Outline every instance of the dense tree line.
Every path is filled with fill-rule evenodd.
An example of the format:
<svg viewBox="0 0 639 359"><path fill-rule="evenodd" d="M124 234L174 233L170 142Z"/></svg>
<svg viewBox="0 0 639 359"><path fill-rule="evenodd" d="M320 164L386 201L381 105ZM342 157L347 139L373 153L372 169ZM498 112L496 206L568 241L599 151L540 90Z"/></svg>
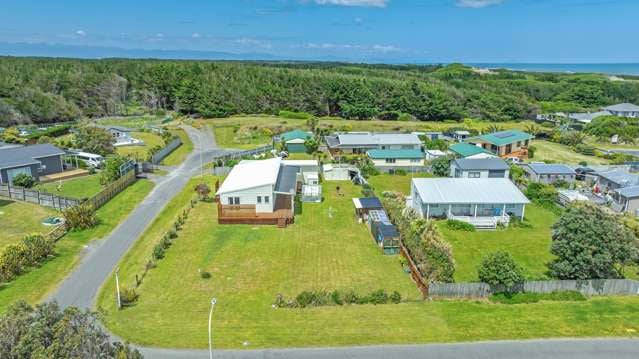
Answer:
<svg viewBox="0 0 639 359"><path fill-rule="evenodd" d="M142 106L152 110L176 110L184 114L218 117L241 113L277 113L281 110L303 111L319 116L340 116L353 119L386 118L401 118L388 113L408 114L420 120L453 120L469 117L496 120L532 118L542 107L555 108L573 104L579 108L590 109L618 102L639 102L639 83L628 81L611 81L603 76L512 72L504 70L480 74L463 65L432 66L359 65L338 63L236 62L136 60L111 59L105 60L88 60L2 57L0 61L0 126L21 122L58 122L84 117L92 117L124 114L129 106Z"/></svg>

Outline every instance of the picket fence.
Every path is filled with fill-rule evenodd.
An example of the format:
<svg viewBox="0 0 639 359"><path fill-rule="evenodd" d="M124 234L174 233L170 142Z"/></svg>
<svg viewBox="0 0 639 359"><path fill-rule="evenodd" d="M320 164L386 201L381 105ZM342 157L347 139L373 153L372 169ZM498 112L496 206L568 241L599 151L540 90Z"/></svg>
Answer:
<svg viewBox="0 0 639 359"><path fill-rule="evenodd" d="M612 295L639 295L639 281L626 279L595 279L593 280L558 280L536 281L527 281L512 289L514 291L537 293L548 293L556 291L577 291L587 296ZM483 298L499 292L504 292L506 288L497 286L493 287L486 283L430 283L428 287L428 296L433 297L464 298Z"/></svg>

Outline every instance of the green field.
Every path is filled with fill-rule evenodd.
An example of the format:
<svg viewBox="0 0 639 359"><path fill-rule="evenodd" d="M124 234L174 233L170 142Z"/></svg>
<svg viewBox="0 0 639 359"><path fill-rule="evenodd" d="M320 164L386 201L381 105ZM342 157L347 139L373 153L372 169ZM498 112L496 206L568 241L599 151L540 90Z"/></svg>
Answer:
<svg viewBox="0 0 639 359"><path fill-rule="evenodd" d="M144 180L139 180L114 198L96 212L100 222L98 226L88 230L69 233L56 243L55 257L49 260L42 266L22 275L15 280L0 287L0 313L4 312L11 303L21 299L33 304L42 300L49 294L72 269L80 258L80 254L86 245L92 241L100 239L108 234L126 217L151 190L153 186L152 182Z"/></svg>
<svg viewBox="0 0 639 359"><path fill-rule="evenodd" d="M163 146L164 142L160 136L156 134L148 132L132 132L131 137L144 141L144 145L122 146L116 148L116 153L122 156L129 156L136 159L146 159L149 153L150 149L156 146Z"/></svg>
<svg viewBox="0 0 639 359"><path fill-rule="evenodd" d="M100 120L98 124L105 125L110 125L126 127L137 130L151 126L158 126L162 123L160 122L166 117L164 116L143 115L145 116L135 116L120 118L109 118Z"/></svg>
<svg viewBox="0 0 639 359"><path fill-rule="evenodd" d="M98 298L98 311L103 313L106 326L123 339L142 345L182 348L205 348L207 344L207 317L211 298L216 297L218 302L213 319L214 346L218 348L257 348L416 343L523 338L599 336L634 336L639 328L639 297L592 298L585 302L543 302L525 305L494 304L486 301L422 301L413 283L401 270L396 256L383 256L371 241L365 226L355 224L351 198L358 195L360 189L347 182L340 182L342 196L338 195L333 186L325 186L326 201L320 204L305 204L301 216L296 217L296 223L283 230L273 226L217 225L215 204L199 202L191 213L184 229L157 266L149 271L137 291L140 296L137 304L119 311L115 307L113 277L107 281ZM400 290L407 302L397 305L360 305L303 309L275 309L271 305L277 292L292 296L306 289L331 289L335 288L368 291L379 288ZM154 246L192 196L191 185L173 200L119 264L121 287L134 285L136 273L141 275ZM212 278L202 279L199 270L211 272ZM531 220L545 215L532 209Z"/></svg>
<svg viewBox="0 0 639 359"><path fill-rule="evenodd" d="M46 233L52 230L53 227L42 225L42 220L50 216L60 216L60 213L52 209L34 204L22 202L16 202L4 200L0 200L0 249L8 244L13 243L27 235L33 233Z"/></svg>
<svg viewBox="0 0 639 359"><path fill-rule="evenodd" d="M416 173L410 174L400 175L383 174L372 176L368 179L369 184L373 187L378 196L385 191L398 191L408 195L410 194L410 187L412 178L416 178L433 177L433 175L429 173Z"/></svg>
<svg viewBox="0 0 639 359"><path fill-rule="evenodd" d="M453 246L453 255L456 263L455 282L478 281L476 269L484 256L498 250L508 251L522 268L527 279L545 279L546 265L552 258L550 251L551 239L551 226L556 221L556 217L553 213L534 204L526 205L525 216L526 222L531 224L533 228L516 228L510 227L503 230L467 232L463 231L454 231L447 228L444 221L438 223L444 238Z"/></svg>
<svg viewBox="0 0 639 359"><path fill-rule="evenodd" d="M172 166L180 165L193 150L194 146L190 138L183 129L178 128L176 129L171 129L170 132L175 135L179 136L183 144L173 151L162 161L161 165Z"/></svg>
<svg viewBox="0 0 639 359"><path fill-rule="evenodd" d="M262 128L267 128L275 134L294 129L308 129L305 120L281 118L276 116L258 115L251 115L247 116L233 116L228 118L212 119L203 119L192 121L195 127L209 126L213 128L219 146L225 148L247 149L271 143L271 136L267 136L262 133ZM388 121L372 120L360 121L340 119L320 119L317 126L326 128L332 131L376 131L380 132L399 131L444 131L453 127L465 127L482 131L486 131L492 124L504 129L524 129L534 122L528 121L491 122L467 119L462 122L410 121Z"/></svg>
<svg viewBox="0 0 639 359"><path fill-rule="evenodd" d="M568 146L553 142L540 140L533 140L531 145L537 148L534 157L531 161L546 161L576 165L577 165L581 162L585 162L592 165L606 164L610 162L605 159L593 156L589 156L578 153L574 151Z"/></svg>
<svg viewBox="0 0 639 359"><path fill-rule="evenodd" d="M104 188L100 183L100 175L95 174L62 181L61 183L56 181L38 185L39 190L65 197L76 198L80 199L85 198L89 198L100 192Z"/></svg>

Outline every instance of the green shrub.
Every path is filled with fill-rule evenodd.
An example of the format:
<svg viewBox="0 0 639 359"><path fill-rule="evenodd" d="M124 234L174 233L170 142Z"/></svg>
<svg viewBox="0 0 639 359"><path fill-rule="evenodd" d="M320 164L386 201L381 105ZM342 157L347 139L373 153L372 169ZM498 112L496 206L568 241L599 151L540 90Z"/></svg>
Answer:
<svg viewBox="0 0 639 359"><path fill-rule="evenodd" d="M518 304L535 303L541 301L586 301L587 299L583 294L577 291L555 291L548 293L534 293L530 292L508 293L497 293L490 296L489 300L493 302L504 304Z"/></svg>
<svg viewBox="0 0 639 359"><path fill-rule="evenodd" d="M200 271L199 273L201 278L206 279L208 279L212 277L211 273L206 271Z"/></svg>
<svg viewBox="0 0 639 359"><path fill-rule="evenodd" d="M370 303L375 304L384 304L388 303L389 299L389 297L385 290L381 289L380 289L373 292L369 295L370 299Z"/></svg>
<svg viewBox="0 0 639 359"><path fill-rule="evenodd" d="M48 258L54 252L54 243L41 235L36 234L26 236L18 243L14 243L7 245L0 250L0 283L9 282L19 275L28 271L29 268L38 265Z"/></svg>
<svg viewBox="0 0 639 359"><path fill-rule="evenodd" d="M131 305L136 302L138 298L138 294L136 292L135 288L131 287L126 287L128 288L123 288L120 292L120 297L121 303L124 307L125 306Z"/></svg>
<svg viewBox="0 0 639 359"><path fill-rule="evenodd" d="M358 302L359 298L357 294L352 290L348 291L344 294L343 299L346 304L354 304Z"/></svg>
<svg viewBox="0 0 639 359"><path fill-rule="evenodd" d="M400 303L402 298L400 293L396 291L393 291L389 297L391 303L398 304Z"/></svg>
<svg viewBox="0 0 639 359"><path fill-rule="evenodd" d="M156 260L156 261L163 258L165 254L165 250L164 246L160 243L159 243L154 246L154 247L152 255L154 260Z"/></svg>
<svg viewBox="0 0 639 359"><path fill-rule="evenodd" d="M84 203L67 209L63 211L63 215L65 219L65 225L68 230L82 230L92 228L98 224L98 220L96 216L94 207L88 203Z"/></svg>
<svg viewBox="0 0 639 359"><path fill-rule="evenodd" d="M20 173L13 177L12 181L12 185L26 188L30 188L33 187L35 183L35 179L31 176L25 173Z"/></svg>
<svg viewBox="0 0 639 359"><path fill-rule="evenodd" d="M514 260L508 252L502 251L497 251L484 257L478 268L478 276L480 280L493 286L504 286L508 292L510 291L516 286L524 281L523 272L520 266L516 264Z"/></svg>
<svg viewBox="0 0 639 359"><path fill-rule="evenodd" d="M334 304L339 305L343 305L344 303L343 299L342 301L341 293L337 290L333 290L335 291L331 292L331 299Z"/></svg>
<svg viewBox="0 0 639 359"><path fill-rule="evenodd" d="M168 231L167 234L170 239L174 239L178 237L177 232L173 229L172 229Z"/></svg>
<svg viewBox="0 0 639 359"><path fill-rule="evenodd" d="M448 219L446 222L447 229L448 228L452 230L463 231L472 232L476 231L476 228L471 224L463 221L451 219Z"/></svg>

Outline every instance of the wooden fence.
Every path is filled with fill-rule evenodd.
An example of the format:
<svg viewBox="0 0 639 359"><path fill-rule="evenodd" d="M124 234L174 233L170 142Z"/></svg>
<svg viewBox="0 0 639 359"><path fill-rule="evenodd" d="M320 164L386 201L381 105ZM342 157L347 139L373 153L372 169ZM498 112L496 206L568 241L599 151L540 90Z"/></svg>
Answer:
<svg viewBox="0 0 639 359"><path fill-rule="evenodd" d="M596 279L594 280L558 280L536 281L527 281L512 289L516 291L536 293L548 293L556 291L577 291L587 296L610 295L639 295L639 281L624 279ZM428 290L429 296L434 297L465 298L480 298L487 297L494 293L503 292L505 288L501 287L492 287L486 283L430 283Z"/></svg>
<svg viewBox="0 0 639 359"><path fill-rule="evenodd" d="M182 140L178 137L176 137L164 147L156 152L151 156L151 158L150 162L155 165L158 164L165 158L173 151L181 145L182 145Z"/></svg>
<svg viewBox="0 0 639 359"><path fill-rule="evenodd" d="M12 186L8 184L0 184L0 196L16 201L22 201L32 203L59 210L63 210L78 205L82 200L54 195L55 194L28 189L21 187Z"/></svg>
<svg viewBox="0 0 639 359"><path fill-rule="evenodd" d="M130 185L136 180L136 175L135 171L131 170L117 180L112 183L107 187L103 190L85 202L92 205L96 209L100 208L105 204L111 199L121 192Z"/></svg>

